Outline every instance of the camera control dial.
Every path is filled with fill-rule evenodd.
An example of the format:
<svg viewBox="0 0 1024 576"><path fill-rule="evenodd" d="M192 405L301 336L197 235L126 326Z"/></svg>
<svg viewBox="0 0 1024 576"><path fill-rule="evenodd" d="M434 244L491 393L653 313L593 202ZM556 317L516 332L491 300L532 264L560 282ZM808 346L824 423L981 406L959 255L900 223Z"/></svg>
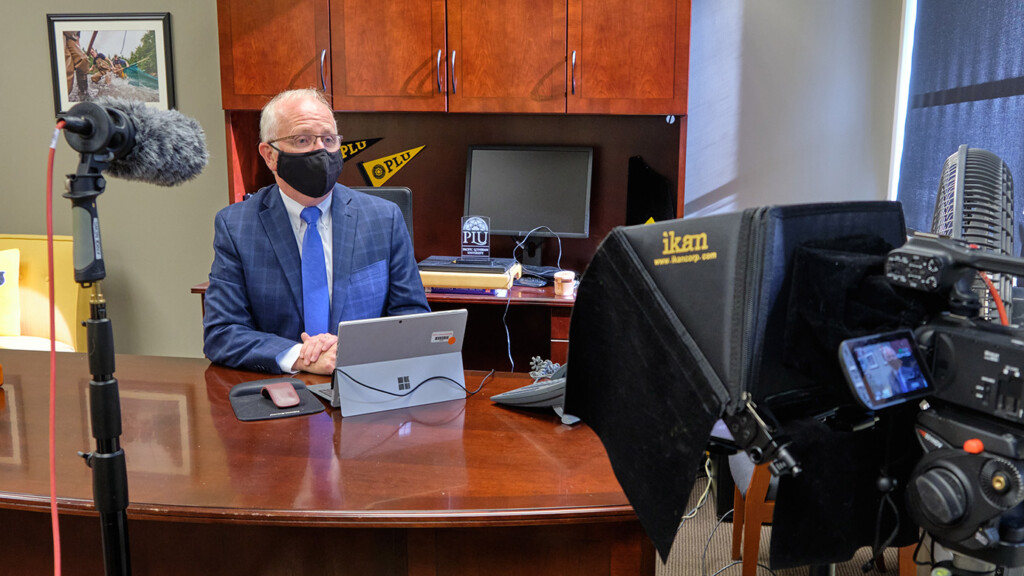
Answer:
<svg viewBox="0 0 1024 576"><path fill-rule="evenodd" d="M959 522L965 516L967 500L967 491L957 475L949 470L942 468L933 468L919 475L914 481L914 486L923 506L919 510L933 523L940 526L950 526Z"/></svg>

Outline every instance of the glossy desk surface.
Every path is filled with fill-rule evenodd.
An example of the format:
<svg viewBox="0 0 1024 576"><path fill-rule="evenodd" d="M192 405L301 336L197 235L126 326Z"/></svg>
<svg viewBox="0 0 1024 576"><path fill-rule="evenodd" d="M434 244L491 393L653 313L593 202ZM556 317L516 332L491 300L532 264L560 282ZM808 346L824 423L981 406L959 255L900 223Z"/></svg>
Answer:
<svg viewBox="0 0 1024 576"><path fill-rule="evenodd" d="M116 365L123 417L122 445L126 452L129 480L129 518L261 524L404 527L545 524L630 521L637 519L615 479L599 439L586 425L564 426L551 411L527 411L496 406L488 396L530 383L528 375L497 374L479 394L468 399L342 419L335 408L311 416L253 422L237 421L229 404L228 391L235 384L268 376L214 366L204 359L121 356ZM1 350L0 359L5 380L0 408L0 507L44 511L48 506L48 353ZM76 452L94 449L88 416L89 365L84 353L62 353L57 355L57 495L63 512L93 512L91 472ZM467 371L467 387L474 389L486 373ZM308 384L326 381L326 377L299 375Z"/></svg>

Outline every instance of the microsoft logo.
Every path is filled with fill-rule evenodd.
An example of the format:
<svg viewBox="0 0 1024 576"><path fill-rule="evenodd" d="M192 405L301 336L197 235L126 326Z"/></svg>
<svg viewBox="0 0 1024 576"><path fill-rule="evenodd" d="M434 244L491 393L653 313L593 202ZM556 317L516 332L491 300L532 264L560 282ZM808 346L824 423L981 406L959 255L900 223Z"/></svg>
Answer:
<svg viewBox="0 0 1024 576"><path fill-rule="evenodd" d="M398 379L398 388L400 391L409 390L411 386L409 376L400 376Z"/></svg>

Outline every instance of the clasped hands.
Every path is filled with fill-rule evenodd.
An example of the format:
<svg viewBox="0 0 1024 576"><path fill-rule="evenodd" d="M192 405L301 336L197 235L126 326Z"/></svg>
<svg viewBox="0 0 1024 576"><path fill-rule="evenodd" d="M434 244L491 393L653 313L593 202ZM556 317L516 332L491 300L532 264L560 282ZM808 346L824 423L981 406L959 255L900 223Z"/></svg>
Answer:
<svg viewBox="0 0 1024 576"><path fill-rule="evenodd" d="M337 346L337 336L327 333L311 336L305 332L301 334L302 344L298 357L293 365L293 370L302 371L316 374L329 375L333 373L336 364Z"/></svg>

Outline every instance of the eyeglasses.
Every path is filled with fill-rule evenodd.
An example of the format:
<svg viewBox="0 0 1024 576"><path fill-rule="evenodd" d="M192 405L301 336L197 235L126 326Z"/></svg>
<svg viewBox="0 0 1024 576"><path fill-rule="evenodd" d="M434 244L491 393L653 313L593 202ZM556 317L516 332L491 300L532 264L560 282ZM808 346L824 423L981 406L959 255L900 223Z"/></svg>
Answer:
<svg viewBox="0 0 1024 576"><path fill-rule="evenodd" d="M307 152L313 149L317 140L321 141L325 149L329 152L334 152L339 151L343 136L336 134L322 134L318 135L308 134L300 134L278 138L267 143L272 144L282 141L287 141L290 147L297 152Z"/></svg>

